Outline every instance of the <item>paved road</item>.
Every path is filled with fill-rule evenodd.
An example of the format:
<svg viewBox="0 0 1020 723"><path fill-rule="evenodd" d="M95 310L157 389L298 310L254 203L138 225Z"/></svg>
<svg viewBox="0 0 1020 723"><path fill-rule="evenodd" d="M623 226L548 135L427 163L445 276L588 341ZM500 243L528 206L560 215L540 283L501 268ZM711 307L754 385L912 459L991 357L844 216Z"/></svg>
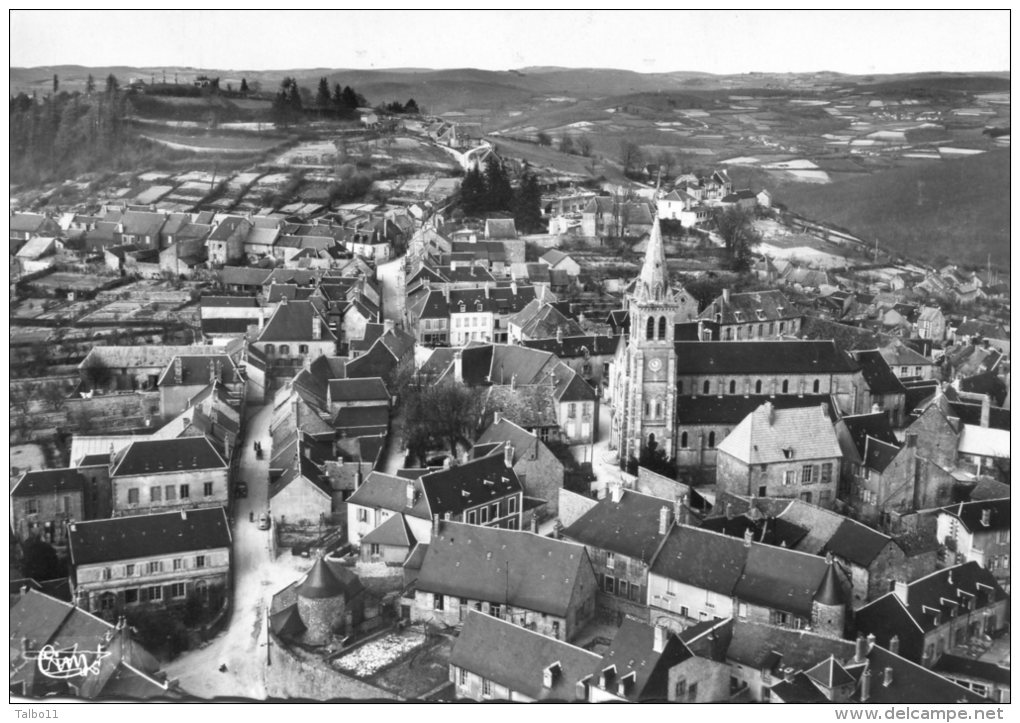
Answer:
<svg viewBox="0 0 1020 723"><path fill-rule="evenodd" d="M269 548L270 532L260 530L248 517L268 510L268 459L270 447L269 427L272 416L272 404L254 408L247 422L239 476L248 486L248 497L236 501L234 513L233 546L234 587L233 608L228 628L202 648L182 655L164 668L169 677L178 679L183 690L197 697L206 698L233 696L262 699L266 698L266 634L263 617L271 595L297 578L310 562L286 554L273 561ZM252 443L260 440L266 453L263 460L256 459ZM218 672L222 664L227 664L227 673Z"/></svg>

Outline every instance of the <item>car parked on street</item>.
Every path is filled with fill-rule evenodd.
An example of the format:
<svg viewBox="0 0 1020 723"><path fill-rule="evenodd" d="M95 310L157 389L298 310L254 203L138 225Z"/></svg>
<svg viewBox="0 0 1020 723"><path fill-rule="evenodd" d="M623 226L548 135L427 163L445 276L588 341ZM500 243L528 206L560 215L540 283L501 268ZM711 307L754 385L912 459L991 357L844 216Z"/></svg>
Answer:
<svg viewBox="0 0 1020 723"><path fill-rule="evenodd" d="M246 483L242 481L237 481L234 488L235 497L239 499L248 497L248 488Z"/></svg>

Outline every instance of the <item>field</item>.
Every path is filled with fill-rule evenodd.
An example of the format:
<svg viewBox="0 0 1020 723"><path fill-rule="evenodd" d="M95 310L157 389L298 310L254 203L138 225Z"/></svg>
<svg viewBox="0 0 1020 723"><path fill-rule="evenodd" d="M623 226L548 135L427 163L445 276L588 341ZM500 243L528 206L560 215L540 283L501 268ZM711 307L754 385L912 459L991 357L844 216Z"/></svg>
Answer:
<svg viewBox="0 0 1020 723"><path fill-rule="evenodd" d="M252 137L241 137L229 135L205 135L201 136L147 132L140 136L144 138L177 150L183 150L198 153L261 153L280 145L283 141L279 139Z"/></svg>
<svg viewBox="0 0 1020 723"><path fill-rule="evenodd" d="M1008 267L1010 255L1009 206L1010 150L995 150L984 154L899 168L862 177L857 176L825 185L787 184L773 191L775 200L786 205L792 210L814 220L833 223L866 240L874 240L913 259L934 263L939 256L979 266L985 264L990 254L993 263Z"/></svg>

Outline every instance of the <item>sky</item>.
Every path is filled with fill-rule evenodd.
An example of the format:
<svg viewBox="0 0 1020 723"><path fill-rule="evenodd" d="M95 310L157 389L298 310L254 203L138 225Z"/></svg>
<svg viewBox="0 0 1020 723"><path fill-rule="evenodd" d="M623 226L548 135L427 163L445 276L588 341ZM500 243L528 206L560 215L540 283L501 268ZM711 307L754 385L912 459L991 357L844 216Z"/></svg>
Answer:
<svg viewBox="0 0 1020 723"><path fill-rule="evenodd" d="M741 10L685 11L660 10L642 11L449 11L209 11L192 9L170 11L74 10L49 11L17 10L10 11L10 64L19 67L67 64L94 66L126 65L140 67L181 66L228 70L256 70L302 68L476 68L499 70L536 66L619 68L641 72L696 71L715 73L832 71L859 74L928 71L1005 71L1010 69L1010 18L1008 10L974 11L751 11Z"/></svg>

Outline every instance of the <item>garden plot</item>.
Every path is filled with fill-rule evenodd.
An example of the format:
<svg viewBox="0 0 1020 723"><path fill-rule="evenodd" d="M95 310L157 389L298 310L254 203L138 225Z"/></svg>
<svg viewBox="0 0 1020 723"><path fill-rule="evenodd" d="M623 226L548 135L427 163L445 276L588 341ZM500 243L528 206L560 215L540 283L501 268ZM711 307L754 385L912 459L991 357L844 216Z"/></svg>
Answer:
<svg viewBox="0 0 1020 723"><path fill-rule="evenodd" d="M418 632L407 632L400 634L389 634L364 645L338 659L333 663L338 669L349 672L359 677L369 677L426 643L425 634Z"/></svg>

